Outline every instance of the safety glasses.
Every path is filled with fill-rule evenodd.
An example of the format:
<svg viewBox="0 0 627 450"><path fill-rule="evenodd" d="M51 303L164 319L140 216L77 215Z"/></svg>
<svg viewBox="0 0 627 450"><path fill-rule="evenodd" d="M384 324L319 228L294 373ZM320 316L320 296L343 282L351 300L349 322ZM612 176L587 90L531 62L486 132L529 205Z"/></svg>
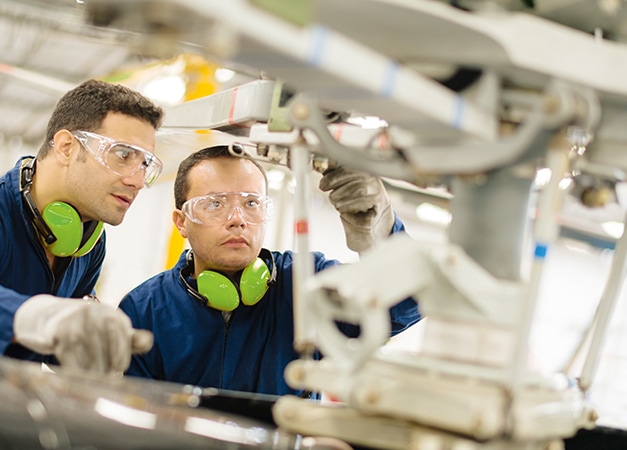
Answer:
<svg viewBox="0 0 627 450"><path fill-rule="evenodd" d="M266 222L270 218L272 206L272 202L270 198L264 195L246 192L221 192L192 198L186 201L181 208L184 214L192 221L199 224L219 224L224 223L231 219L237 210L248 224L260 224Z"/></svg>
<svg viewBox="0 0 627 450"><path fill-rule="evenodd" d="M140 170L144 170L144 185L149 189L160 174L163 168L162 162L152 153L137 146L116 141L108 137L102 136L96 133L84 131L75 131L71 133L81 145L94 156L96 160L112 172L117 175L125 177L132 176Z"/></svg>

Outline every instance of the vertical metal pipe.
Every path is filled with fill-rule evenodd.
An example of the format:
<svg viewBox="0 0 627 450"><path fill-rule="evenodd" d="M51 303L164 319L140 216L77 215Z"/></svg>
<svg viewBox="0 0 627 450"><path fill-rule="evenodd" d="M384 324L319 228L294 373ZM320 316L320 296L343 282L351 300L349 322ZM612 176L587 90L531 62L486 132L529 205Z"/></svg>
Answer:
<svg viewBox="0 0 627 450"><path fill-rule="evenodd" d="M611 269L602 297L597 308L593 324L594 328L589 347L584 363L581 374L579 384L582 390L586 391L590 386L597 369L600 359L601 349L605 341L611 318L620 294L624 282L627 256L627 232L623 231L622 237L618 240L613 258ZM627 214L623 222L627 223Z"/></svg>
<svg viewBox="0 0 627 450"><path fill-rule="evenodd" d="M307 299L304 287L305 281L314 275L313 259L309 247L309 206L311 202L310 181L311 166L309 153L306 146L302 144L296 144L291 147L291 166L296 182L294 200L294 217L295 249L293 271L294 343L294 347L298 352L306 354L312 351L314 343L312 335L313 331L308 325L306 303Z"/></svg>
<svg viewBox="0 0 627 450"><path fill-rule="evenodd" d="M513 393L519 390L524 384L524 380L527 369L529 346L529 338L538 298L542 274L548 252L558 236L559 228L557 217L563 198L563 192L560 188L559 184L569 164L567 151L563 148L558 148L547 151L546 164L551 171L550 181L543 189L539 195L534 226L534 255L528 287L522 306L521 319L518 323L517 337L510 381L510 388Z"/></svg>

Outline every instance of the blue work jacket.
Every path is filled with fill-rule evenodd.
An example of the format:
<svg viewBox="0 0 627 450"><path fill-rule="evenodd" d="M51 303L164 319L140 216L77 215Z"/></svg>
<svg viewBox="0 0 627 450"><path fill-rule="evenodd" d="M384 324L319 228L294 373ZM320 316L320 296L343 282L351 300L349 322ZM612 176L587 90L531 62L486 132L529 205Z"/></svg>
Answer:
<svg viewBox="0 0 627 450"><path fill-rule="evenodd" d="M105 240L104 233L92 251L81 257L60 258L54 273L50 267L41 240L34 227L20 191L20 170L21 162L25 157L19 160L16 165L0 178L0 256L0 352L5 355L23 359L42 361L44 357L16 344L12 344L13 334L13 319L16 311L29 297L39 294L50 294L61 297L81 298L85 295L92 294L100 273L105 254Z"/></svg>
<svg viewBox="0 0 627 450"><path fill-rule="evenodd" d="M180 276L181 270L186 266L186 249L173 269L160 273L140 285L125 296L119 306L130 317L134 327L150 330L154 333L154 346L147 354L133 356L127 375L234 391L279 395L300 393L286 385L283 374L287 364L300 356L294 351L292 252L272 252L277 273L276 280L257 304L250 306L240 304L233 312L228 324L219 310L203 305L188 294ZM392 334L396 334L418 321L420 317L416 301L407 299L390 309ZM314 252L314 268L316 272L337 265L339 261L326 259L322 253ZM394 231L404 231L402 223L397 218ZM196 289L196 282L188 276L187 282ZM272 260L264 260L270 268ZM353 326L354 336L359 330Z"/></svg>

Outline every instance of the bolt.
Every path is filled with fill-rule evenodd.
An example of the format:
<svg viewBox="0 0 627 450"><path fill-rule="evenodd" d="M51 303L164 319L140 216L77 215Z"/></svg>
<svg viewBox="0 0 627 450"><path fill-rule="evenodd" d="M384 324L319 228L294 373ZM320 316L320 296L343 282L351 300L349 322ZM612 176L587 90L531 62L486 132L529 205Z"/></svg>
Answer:
<svg viewBox="0 0 627 450"><path fill-rule="evenodd" d="M292 115L296 120L303 121L310 117L310 109L308 105L302 102L298 102L293 105L291 109Z"/></svg>
<svg viewBox="0 0 627 450"><path fill-rule="evenodd" d="M611 189L604 187L588 187L583 190L580 197L582 204L589 207L601 207L607 205L611 200L613 194Z"/></svg>

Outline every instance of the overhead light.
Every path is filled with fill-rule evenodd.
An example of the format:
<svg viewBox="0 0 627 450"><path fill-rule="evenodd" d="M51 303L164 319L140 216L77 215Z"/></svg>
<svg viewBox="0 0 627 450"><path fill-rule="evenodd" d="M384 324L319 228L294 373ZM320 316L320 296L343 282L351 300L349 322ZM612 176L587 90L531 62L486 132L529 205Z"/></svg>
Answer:
<svg viewBox="0 0 627 450"><path fill-rule="evenodd" d="M425 222L443 226L447 226L451 221L451 213L447 210L431 203L426 202L420 204L416 209L416 215L420 220Z"/></svg>
<svg viewBox="0 0 627 450"><path fill-rule="evenodd" d="M285 176L285 172L280 170L275 169L271 169L266 171L268 181L269 189L272 190L280 190L283 188Z"/></svg>
<svg viewBox="0 0 627 450"><path fill-rule="evenodd" d="M215 70L214 75L215 80L219 82L220 83L225 83L233 79L236 73L232 70L224 68L219 68Z"/></svg>
<svg viewBox="0 0 627 450"><path fill-rule="evenodd" d="M145 96L162 105L174 105L181 102L183 100L186 90L186 81L179 75L165 75L153 78L146 82L141 91Z"/></svg>

